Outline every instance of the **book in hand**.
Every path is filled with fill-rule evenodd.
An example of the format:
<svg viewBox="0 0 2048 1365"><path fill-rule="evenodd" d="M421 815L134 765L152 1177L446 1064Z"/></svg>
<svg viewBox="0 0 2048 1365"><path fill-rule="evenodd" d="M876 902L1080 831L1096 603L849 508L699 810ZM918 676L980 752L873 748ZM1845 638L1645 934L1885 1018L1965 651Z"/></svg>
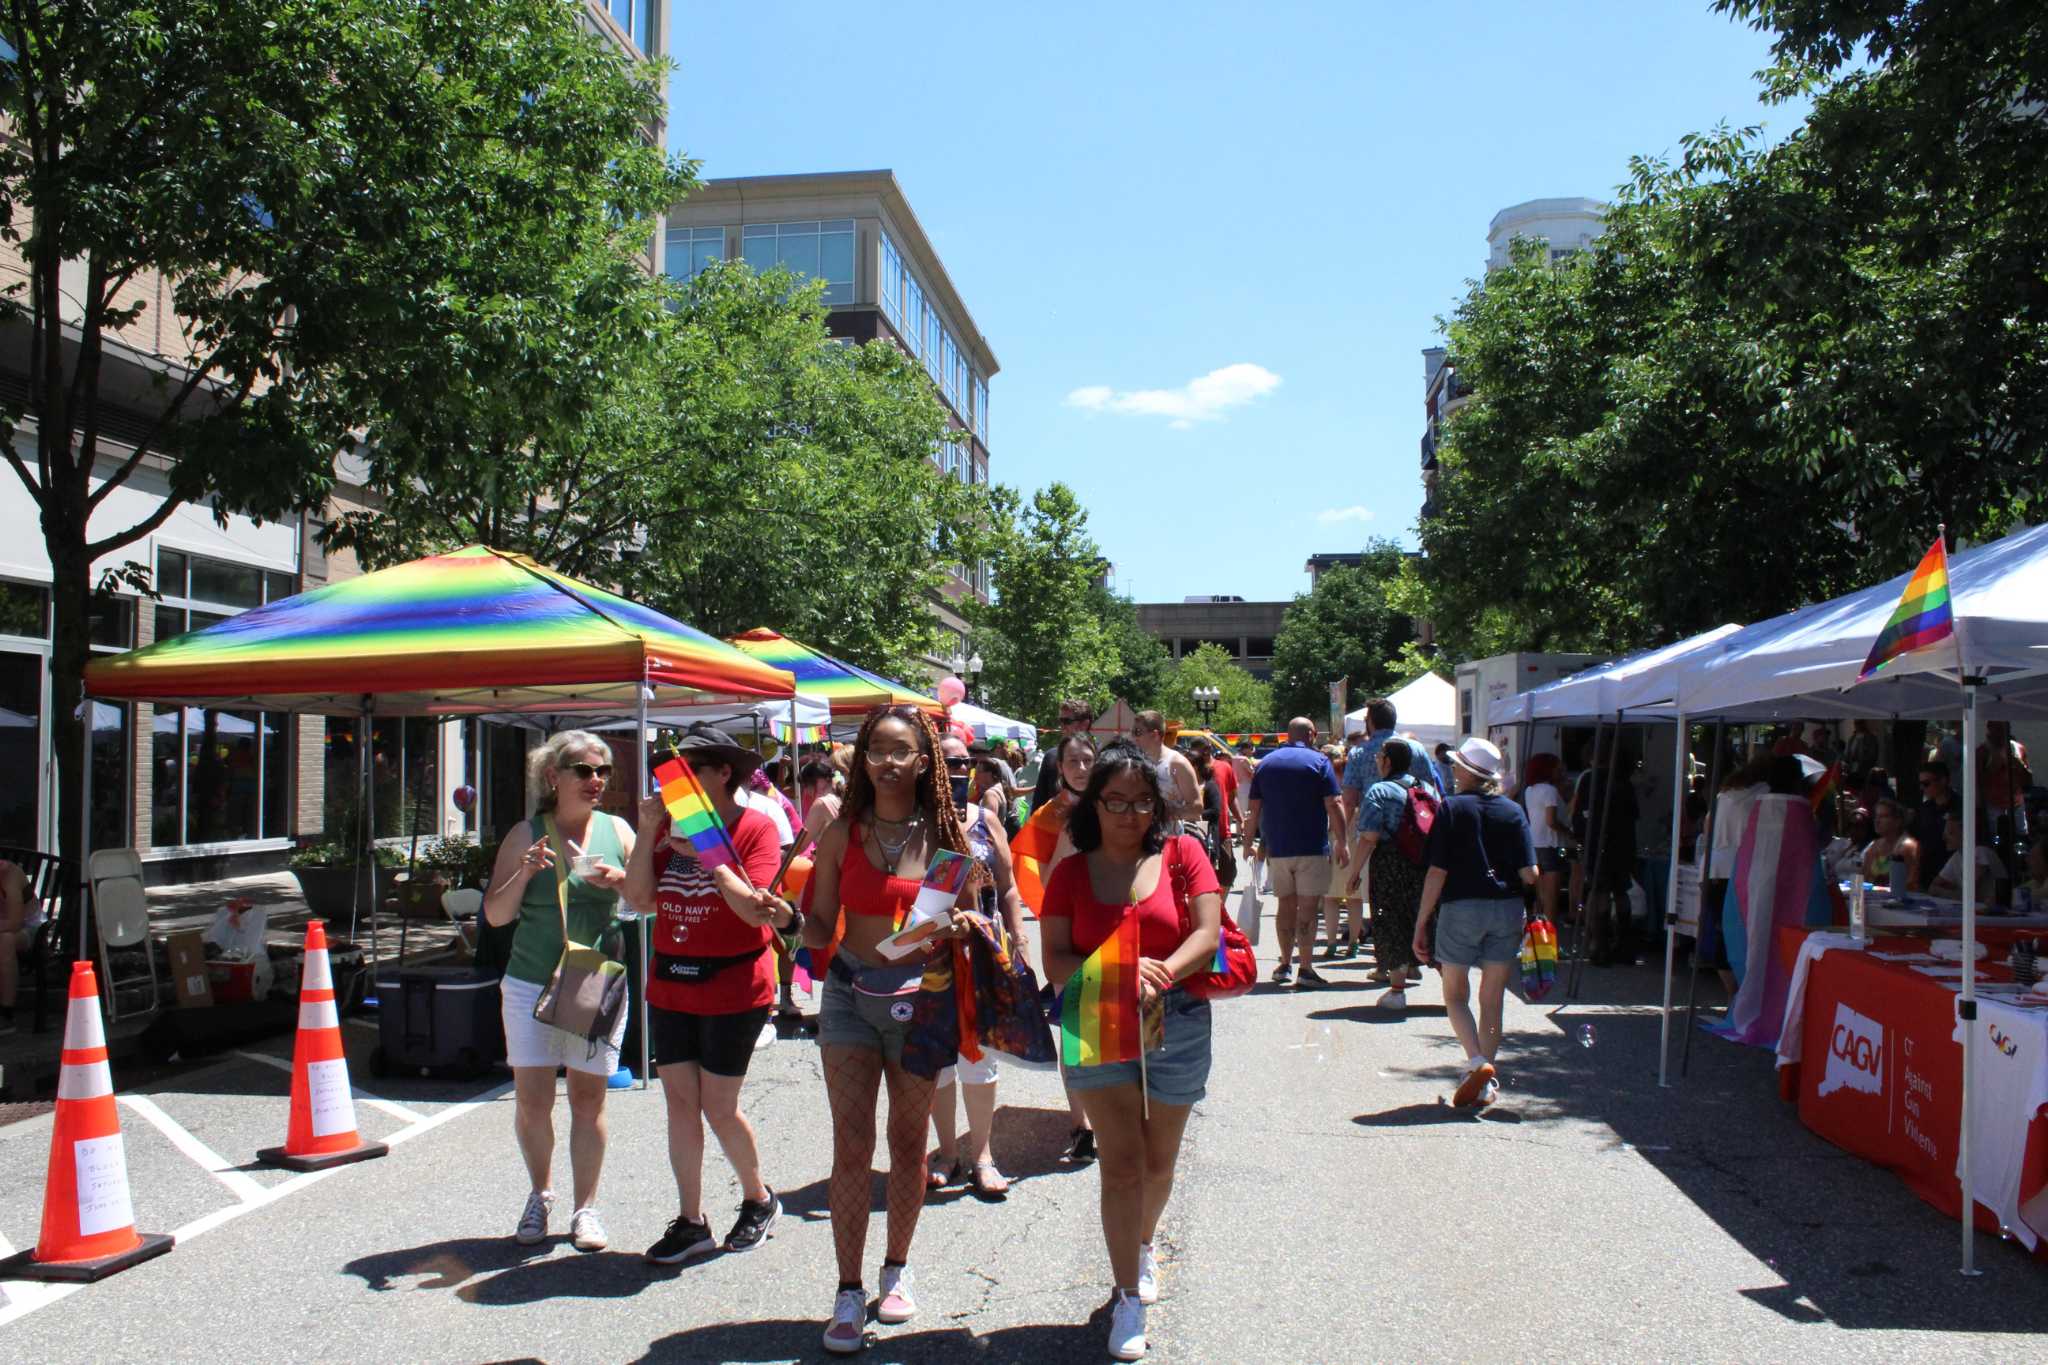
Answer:
<svg viewBox="0 0 2048 1365"><path fill-rule="evenodd" d="M921 883L920 889L902 927L877 945L877 951L889 961L900 961L927 946L932 937L950 924L952 911L974 865L966 856L955 851L942 849L934 852Z"/></svg>

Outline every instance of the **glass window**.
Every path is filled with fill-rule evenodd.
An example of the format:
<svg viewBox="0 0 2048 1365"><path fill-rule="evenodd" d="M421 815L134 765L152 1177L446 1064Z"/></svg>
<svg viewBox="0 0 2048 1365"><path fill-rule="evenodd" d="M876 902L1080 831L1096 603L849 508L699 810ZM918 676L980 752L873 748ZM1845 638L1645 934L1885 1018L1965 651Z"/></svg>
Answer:
<svg viewBox="0 0 2048 1365"><path fill-rule="evenodd" d="M163 595L179 597L187 596L187 557L180 552L161 548L158 553L158 565L155 584L156 590Z"/></svg>
<svg viewBox="0 0 2048 1365"><path fill-rule="evenodd" d="M989 442L989 393L986 378L977 378L975 385L976 393L974 405L975 410L974 419L976 432L985 447Z"/></svg>
<svg viewBox="0 0 2048 1365"><path fill-rule="evenodd" d="M229 564L221 561L195 558L191 562L191 583L188 597L245 609L261 605L263 600L264 572L259 569Z"/></svg>
<svg viewBox="0 0 2048 1365"><path fill-rule="evenodd" d="M743 231L743 254L750 267L760 273L779 264L804 277L825 281L824 301L829 304L845 304L853 301L854 265L854 221L849 219L749 225Z"/></svg>
<svg viewBox="0 0 2048 1365"><path fill-rule="evenodd" d="M0 581L0 634L40 639L48 637L49 592L47 588L21 583Z"/></svg>
<svg viewBox="0 0 2048 1365"><path fill-rule="evenodd" d="M92 714L91 837L93 848L122 848L133 842L126 820L127 809L129 737L132 711L128 705L94 701Z"/></svg>
<svg viewBox="0 0 2048 1365"><path fill-rule="evenodd" d="M96 595L90 599L90 638L93 645L125 650L132 647L134 634L135 601L127 597L111 597Z"/></svg>
<svg viewBox="0 0 2048 1365"><path fill-rule="evenodd" d="M892 239L885 232L880 235L880 278L877 289L879 303L885 315L900 334L902 330L901 313L902 303L901 296L903 265L900 255Z"/></svg>
<svg viewBox="0 0 2048 1365"><path fill-rule="evenodd" d="M154 637L158 642L170 639L186 632L186 613L183 609L158 605L155 609Z"/></svg>
<svg viewBox="0 0 2048 1365"><path fill-rule="evenodd" d="M293 596L298 592L297 580L294 575L271 572L265 575L265 602L274 602Z"/></svg>
<svg viewBox="0 0 2048 1365"><path fill-rule="evenodd" d="M0 762L4 762L10 779L0 787L0 841L30 850L39 847L39 815L42 798L40 750L43 661L37 652L0 651Z"/></svg>
<svg viewBox="0 0 2048 1365"><path fill-rule="evenodd" d="M721 227L670 227L666 239L665 268L670 277L680 281L694 278L710 265L724 258L725 229Z"/></svg>
<svg viewBox="0 0 2048 1365"><path fill-rule="evenodd" d="M912 278L905 276L905 301L902 337L914 356L923 350L922 334L924 302L921 286Z"/></svg>

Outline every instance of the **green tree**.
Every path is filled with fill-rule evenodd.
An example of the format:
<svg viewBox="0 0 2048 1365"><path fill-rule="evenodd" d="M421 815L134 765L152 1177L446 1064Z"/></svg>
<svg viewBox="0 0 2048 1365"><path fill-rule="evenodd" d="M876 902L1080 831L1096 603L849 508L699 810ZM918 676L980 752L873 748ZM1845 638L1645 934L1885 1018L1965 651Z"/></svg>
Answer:
<svg viewBox="0 0 2048 1365"><path fill-rule="evenodd" d="M923 369L887 342L848 347L829 336L821 287L777 269L757 277L740 261L716 266L681 286L616 274L611 256L563 272L588 287L563 289L565 322L532 345L580 355L575 404L505 408L505 424L466 429L492 474L477 479L469 461L437 461L438 438L418 439L414 458L385 460L376 474L382 505L339 526L337 535L384 563L479 538L609 584L719 636L764 625L883 673L912 676L939 641L927 604L983 518L981 491L946 478L930 458L947 422Z"/></svg>
<svg viewBox="0 0 2048 1365"><path fill-rule="evenodd" d="M1273 646L1273 700L1285 715L1328 716L1330 683L1347 678L1355 706L1368 695L1384 692L1400 681L1395 672L1403 647L1414 638L1413 619L1395 606L1390 594L1408 556L1392 541L1377 540L1368 545L1360 565L1342 565L1320 574L1309 593L1297 595L1286 611Z"/></svg>
<svg viewBox="0 0 2048 1365"><path fill-rule="evenodd" d="M1100 711L1116 699L1125 699L1138 709L1152 707L1164 709L1175 662L1166 646L1139 625L1136 607L1131 599L1098 587L1095 591L1096 610L1108 642L1117 657L1114 671L1102 681L1100 692L1089 698Z"/></svg>
<svg viewBox="0 0 2048 1365"><path fill-rule="evenodd" d="M641 222L672 195L682 174L641 131L660 116L664 67L628 67L556 0L473 0L457 6L402 6L363 0L179 0L148 8L17 0L0 13L8 60L0 63L0 233L22 259L24 277L0 291L0 324L15 330L29 370L25 396L0 400L0 447L39 509L53 575L53 698L61 838L70 849L81 825L79 702L94 564L109 565L188 502L274 518L325 501L336 456L368 413L365 394L403 384L407 367L438 356L459 374L468 309L521 306L524 263L573 252L596 224ZM98 515L117 487L160 477L168 489L149 514L125 526ZM149 320L128 287L162 277L177 316ZM110 444L105 419L125 407L142 420L133 445ZM169 337L161 364L128 359L143 326Z"/></svg>
<svg viewBox="0 0 2048 1365"><path fill-rule="evenodd" d="M1209 728L1221 733L1266 732L1279 724L1273 686L1248 674L1222 646L1209 642L1182 656L1172 667L1160 692L1150 703L1170 718L1177 718L1190 727L1203 723L1191 700L1195 687L1214 687L1221 695Z"/></svg>
<svg viewBox="0 0 2048 1365"><path fill-rule="evenodd" d="M1094 580L1099 570L1100 550L1087 529L1087 513L1069 487L1056 481L1024 501L1014 490L998 486L993 492L982 553L991 566L992 600L987 604L962 604L973 631L972 644L988 666L981 682L992 710L1047 726L1055 719L1059 700L1069 696L1099 699L1121 667L1121 657L1102 616Z"/></svg>

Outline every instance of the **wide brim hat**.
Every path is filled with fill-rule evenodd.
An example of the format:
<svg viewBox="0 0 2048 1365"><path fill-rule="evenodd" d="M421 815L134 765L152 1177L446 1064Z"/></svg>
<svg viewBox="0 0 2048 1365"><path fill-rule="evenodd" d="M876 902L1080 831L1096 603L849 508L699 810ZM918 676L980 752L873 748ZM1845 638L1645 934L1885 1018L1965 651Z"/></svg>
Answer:
<svg viewBox="0 0 2048 1365"><path fill-rule="evenodd" d="M674 745L676 752L693 765L701 759L725 764L734 771L736 783L743 783L763 764L761 755L737 743L728 732L703 722L696 722L691 725Z"/></svg>
<svg viewBox="0 0 2048 1365"><path fill-rule="evenodd" d="M1488 740L1477 736L1469 736L1448 754L1452 764L1489 782L1501 779L1504 760L1501 750Z"/></svg>

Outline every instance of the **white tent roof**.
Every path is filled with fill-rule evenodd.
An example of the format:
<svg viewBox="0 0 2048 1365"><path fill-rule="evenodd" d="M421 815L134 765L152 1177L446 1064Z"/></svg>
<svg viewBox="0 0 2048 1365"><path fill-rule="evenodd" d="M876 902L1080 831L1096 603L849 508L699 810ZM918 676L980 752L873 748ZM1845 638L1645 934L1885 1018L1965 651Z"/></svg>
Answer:
<svg viewBox="0 0 2048 1365"><path fill-rule="evenodd" d="M1458 700L1456 686L1433 672L1425 672L1389 696L1388 701L1395 707L1397 728L1427 745L1458 742L1460 736L1458 728ZM1366 709L1362 708L1346 716L1347 724L1365 725Z"/></svg>
<svg viewBox="0 0 2048 1365"><path fill-rule="evenodd" d="M1027 722L1012 720L970 703L960 702L950 708L950 719L967 725L977 738L1013 739L1035 745L1038 732L1037 727Z"/></svg>
<svg viewBox="0 0 2048 1365"><path fill-rule="evenodd" d="M2048 526L2023 529L1994 542L1953 555L1948 564L1956 637L1895 661L1870 683L1855 682L1870 649L1897 606L1911 573L1867 589L1758 623L1724 640L1702 664L1683 673L1673 702L1689 716L1760 720L1844 717L1933 717L1954 715L1960 707L1957 673L1984 679L1979 705L1989 715L2048 717Z"/></svg>
<svg viewBox="0 0 2048 1365"><path fill-rule="evenodd" d="M1739 632L1740 626L1725 624L1700 635L1594 667L1518 695L1492 710L1489 722L1495 725L1532 721L1588 720L1612 716L1619 710L1635 711L1672 699L1680 676L1714 653L1721 642Z"/></svg>

